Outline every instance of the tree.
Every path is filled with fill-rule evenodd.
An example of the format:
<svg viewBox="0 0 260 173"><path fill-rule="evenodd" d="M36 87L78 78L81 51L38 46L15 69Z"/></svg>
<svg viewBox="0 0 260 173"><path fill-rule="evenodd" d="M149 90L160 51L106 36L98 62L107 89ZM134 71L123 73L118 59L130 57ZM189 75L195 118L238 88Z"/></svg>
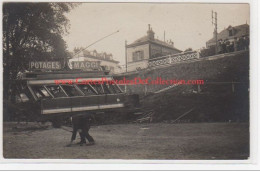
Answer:
<svg viewBox="0 0 260 173"><path fill-rule="evenodd" d="M193 51L193 49L192 48L188 48L183 52Z"/></svg>
<svg viewBox="0 0 260 173"><path fill-rule="evenodd" d="M68 32L69 22L64 14L69 12L74 7L79 4L67 3L3 3L3 56L4 78L4 97L6 94L10 87L10 81L16 78L18 72L27 69L31 60L61 60L65 61L69 55L66 49L66 44L61 35Z"/></svg>

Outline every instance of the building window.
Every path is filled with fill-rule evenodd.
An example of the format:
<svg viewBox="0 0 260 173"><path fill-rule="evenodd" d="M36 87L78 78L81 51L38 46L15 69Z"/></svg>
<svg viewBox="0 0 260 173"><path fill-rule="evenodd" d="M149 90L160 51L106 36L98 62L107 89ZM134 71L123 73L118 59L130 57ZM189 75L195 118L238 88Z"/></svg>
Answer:
<svg viewBox="0 0 260 173"><path fill-rule="evenodd" d="M233 34L232 30L233 29L229 30L229 36L233 36Z"/></svg>
<svg viewBox="0 0 260 173"><path fill-rule="evenodd" d="M110 71L114 72L114 67L110 67Z"/></svg>
<svg viewBox="0 0 260 173"><path fill-rule="evenodd" d="M133 61L137 61L145 59L144 58L144 52L142 51L135 51L137 52L133 52Z"/></svg>

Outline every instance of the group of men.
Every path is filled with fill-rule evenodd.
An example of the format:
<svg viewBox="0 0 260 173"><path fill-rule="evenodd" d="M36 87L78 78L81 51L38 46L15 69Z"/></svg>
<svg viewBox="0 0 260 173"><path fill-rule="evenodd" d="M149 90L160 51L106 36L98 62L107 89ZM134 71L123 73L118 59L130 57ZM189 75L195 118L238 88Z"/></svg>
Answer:
<svg viewBox="0 0 260 173"><path fill-rule="evenodd" d="M243 50L249 50L249 38L248 36L244 36L239 38L235 37L233 41L227 40L229 39L221 40L223 39L218 40L218 54L231 52Z"/></svg>

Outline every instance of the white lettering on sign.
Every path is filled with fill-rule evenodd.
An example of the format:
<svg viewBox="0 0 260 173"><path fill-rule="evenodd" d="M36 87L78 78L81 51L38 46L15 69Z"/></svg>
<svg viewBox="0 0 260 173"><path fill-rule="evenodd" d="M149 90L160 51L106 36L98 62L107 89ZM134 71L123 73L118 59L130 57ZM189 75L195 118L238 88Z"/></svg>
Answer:
<svg viewBox="0 0 260 173"><path fill-rule="evenodd" d="M30 62L29 63L29 68L32 69L61 69L61 63L58 61L32 61Z"/></svg>
<svg viewBox="0 0 260 173"><path fill-rule="evenodd" d="M100 67L100 61L73 61L72 63L71 61L72 69L81 69L90 70L99 69Z"/></svg>

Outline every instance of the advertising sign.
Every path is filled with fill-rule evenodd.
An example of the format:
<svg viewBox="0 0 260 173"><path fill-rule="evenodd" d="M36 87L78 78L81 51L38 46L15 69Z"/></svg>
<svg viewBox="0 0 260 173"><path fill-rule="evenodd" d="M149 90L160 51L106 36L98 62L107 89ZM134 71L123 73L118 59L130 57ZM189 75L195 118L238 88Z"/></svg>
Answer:
<svg viewBox="0 0 260 173"><path fill-rule="evenodd" d="M29 62L29 68L32 69L36 69L34 70L41 69L45 69L54 70L61 69L61 62L57 61L33 61Z"/></svg>
<svg viewBox="0 0 260 173"><path fill-rule="evenodd" d="M95 70L100 68L100 61L73 61L72 63L71 61L72 69L76 69L89 70Z"/></svg>

